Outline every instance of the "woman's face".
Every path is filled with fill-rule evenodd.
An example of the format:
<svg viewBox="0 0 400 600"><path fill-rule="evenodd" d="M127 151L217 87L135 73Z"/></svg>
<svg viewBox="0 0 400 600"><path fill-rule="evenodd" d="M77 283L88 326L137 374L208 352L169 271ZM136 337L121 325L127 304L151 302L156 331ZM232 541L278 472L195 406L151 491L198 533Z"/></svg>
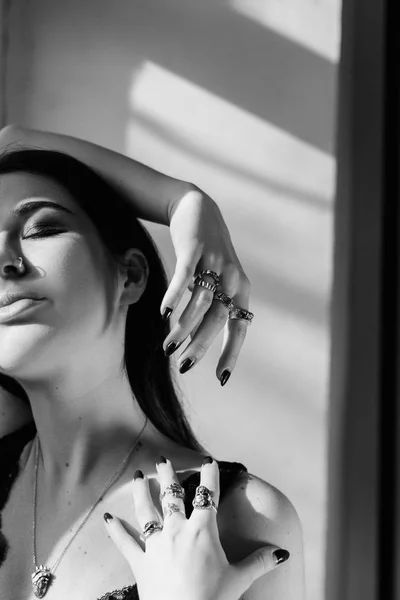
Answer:
<svg viewBox="0 0 400 600"><path fill-rule="evenodd" d="M35 292L45 299L7 321L0 321L0 370L12 377L40 377L58 369L62 365L74 363L84 365L95 359L95 355L110 346L110 342L124 331L126 311L122 311L116 293L124 281L120 277L116 288L111 262L92 222L69 195L50 180L40 176L26 173L12 173L0 176L0 298L7 292ZM12 215L12 211L31 202L51 202L56 206L39 208L24 216ZM18 264L16 260L19 255L23 257L25 271L21 273L5 267Z"/></svg>

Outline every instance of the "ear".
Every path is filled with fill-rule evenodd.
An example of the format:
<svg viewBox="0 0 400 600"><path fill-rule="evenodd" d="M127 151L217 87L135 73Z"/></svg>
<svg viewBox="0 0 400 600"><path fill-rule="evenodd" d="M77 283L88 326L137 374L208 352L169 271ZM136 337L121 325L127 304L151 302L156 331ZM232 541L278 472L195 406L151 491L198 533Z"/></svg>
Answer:
<svg viewBox="0 0 400 600"><path fill-rule="evenodd" d="M123 287L121 294L120 301L121 306L133 304L139 300L145 289L147 284L149 273L149 269L147 261L143 253L139 249L131 248L124 253L121 261L120 268L121 279Z"/></svg>

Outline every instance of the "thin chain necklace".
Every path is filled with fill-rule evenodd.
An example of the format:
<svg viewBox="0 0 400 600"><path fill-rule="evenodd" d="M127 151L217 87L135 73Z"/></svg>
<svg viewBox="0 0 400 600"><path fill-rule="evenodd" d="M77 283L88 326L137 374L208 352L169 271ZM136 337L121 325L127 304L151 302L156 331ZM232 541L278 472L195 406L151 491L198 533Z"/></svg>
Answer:
<svg viewBox="0 0 400 600"><path fill-rule="evenodd" d="M46 592L54 577L53 573L56 567L61 560L64 554L80 530L84 525L98 503L103 497L116 478L119 476L122 469L138 442L147 424L148 419L146 415L145 423L142 429L130 450L95 503L94 503L74 534L70 539L57 560L51 569L43 565L38 566L36 562L36 554L35 550L36 542L36 497L37 475L38 464L39 442L39 438L37 436L35 470L35 474L33 512L33 562L36 570L32 573L32 580L33 590L36 597L41 598L45 596Z"/></svg>

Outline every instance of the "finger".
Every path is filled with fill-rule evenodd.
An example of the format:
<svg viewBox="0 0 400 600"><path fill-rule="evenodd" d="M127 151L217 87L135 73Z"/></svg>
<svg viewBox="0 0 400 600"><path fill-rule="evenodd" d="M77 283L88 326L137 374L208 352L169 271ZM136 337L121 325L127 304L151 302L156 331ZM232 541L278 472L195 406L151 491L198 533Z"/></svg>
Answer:
<svg viewBox="0 0 400 600"><path fill-rule="evenodd" d="M182 488L174 468L170 460L161 456L156 465L159 477L160 487L160 496L164 495L161 501L161 509L164 516L164 511L168 506L168 504L174 504L183 512L175 512L172 514L164 517L164 524L165 528L186 520L185 506L183 497L182 499L172 494L172 490L167 488L172 484L176 484Z"/></svg>
<svg viewBox="0 0 400 600"><path fill-rule="evenodd" d="M197 365L209 348L216 337L224 327L229 316L229 309L219 300L214 297L212 305L203 318L195 333L192 330L191 341L179 357L180 366L187 358L193 359ZM230 297L234 297L238 288L238 278L234 276L229 276L223 275L218 289L219 292L223 292Z"/></svg>
<svg viewBox="0 0 400 600"><path fill-rule="evenodd" d="M252 585L254 581L263 575L271 571L277 567L290 557L290 553L286 550L273 545L267 545L254 551L240 562L231 565L235 574L235 578L238 583L238 589L243 593Z"/></svg>
<svg viewBox="0 0 400 600"><path fill-rule="evenodd" d="M191 283L198 263L201 256L201 248L196 245L191 250L189 247L187 254L184 259L177 258L177 261L175 271L161 304L161 314L163 315L167 308L174 310L180 302L184 293Z"/></svg>
<svg viewBox="0 0 400 600"><path fill-rule="evenodd" d="M137 520L141 528L141 536L143 533L144 526L151 521L156 521L162 523L162 519L154 504L150 491L148 478L139 470L134 473L134 478L132 482L132 492ZM145 540L146 545L152 542L152 540L161 534L161 531L156 531Z"/></svg>
<svg viewBox="0 0 400 600"><path fill-rule="evenodd" d="M144 556L144 552L134 538L128 533L118 517L109 513L105 513L105 515L109 515L111 519L104 520L107 530L113 542L132 568L140 568L140 562Z"/></svg>
<svg viewBox="0 0 400 600"><path fill-rule="evenodd" d="M219 504L220 494L220 475L218 462L210 457L206 457L202 464L200 476L200 483L196 490L204 486L210 491L211 497L216 506L216 510L213 508L198 508L194 507L189 520L192 522L193 526L203 529L206 525L217 531L217 512ZM200 499L195 494L194 500Z"/></svg>
<svg viewBox="0 0 400 600"><path fill-rule="evenodd" d="M194 328L198 326L203 318L204 314L208 311L212 304L214 295L213 292L202 287L196 285L190 300L177 321L174 325L163 343L164 350L165 352L170 341L176 344L174 351L182 344Z"/></svg>
<svg viewBox="0 0 400 600"><path fill-rule="evenodd" d="M231 374L234 369L240 352L247 334L248 329L250 322L244 319L228 319L225 325L221 354L216 371L217 378L221 381L221 376L225 373ZM242 282L239 290L233 298L235 306L249 310L250 284L247 282Z"/></svg>

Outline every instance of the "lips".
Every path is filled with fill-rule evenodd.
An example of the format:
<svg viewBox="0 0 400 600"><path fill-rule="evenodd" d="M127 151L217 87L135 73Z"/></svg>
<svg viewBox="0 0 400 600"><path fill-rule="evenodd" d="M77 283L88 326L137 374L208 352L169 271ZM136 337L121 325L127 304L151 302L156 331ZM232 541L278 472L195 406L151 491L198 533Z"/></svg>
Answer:
<svg viewBox="0 0 400 600"><path fill-rule="evenodd" d="M0 307L0 323L3 323L7 321L11 320L19 315L24 312L28 312L37 308L43 305L46 299L34 299L25 297L17 300L4 306Z"/></svg>
<svg viewBox="0 0 400 600"><path fill-rule="evenodd" d="M36 293L28 291L24 292L20 291L8 291L0 297L0 308L10 305L15 302L25 299L40 300L45 299Z"/></svg>

